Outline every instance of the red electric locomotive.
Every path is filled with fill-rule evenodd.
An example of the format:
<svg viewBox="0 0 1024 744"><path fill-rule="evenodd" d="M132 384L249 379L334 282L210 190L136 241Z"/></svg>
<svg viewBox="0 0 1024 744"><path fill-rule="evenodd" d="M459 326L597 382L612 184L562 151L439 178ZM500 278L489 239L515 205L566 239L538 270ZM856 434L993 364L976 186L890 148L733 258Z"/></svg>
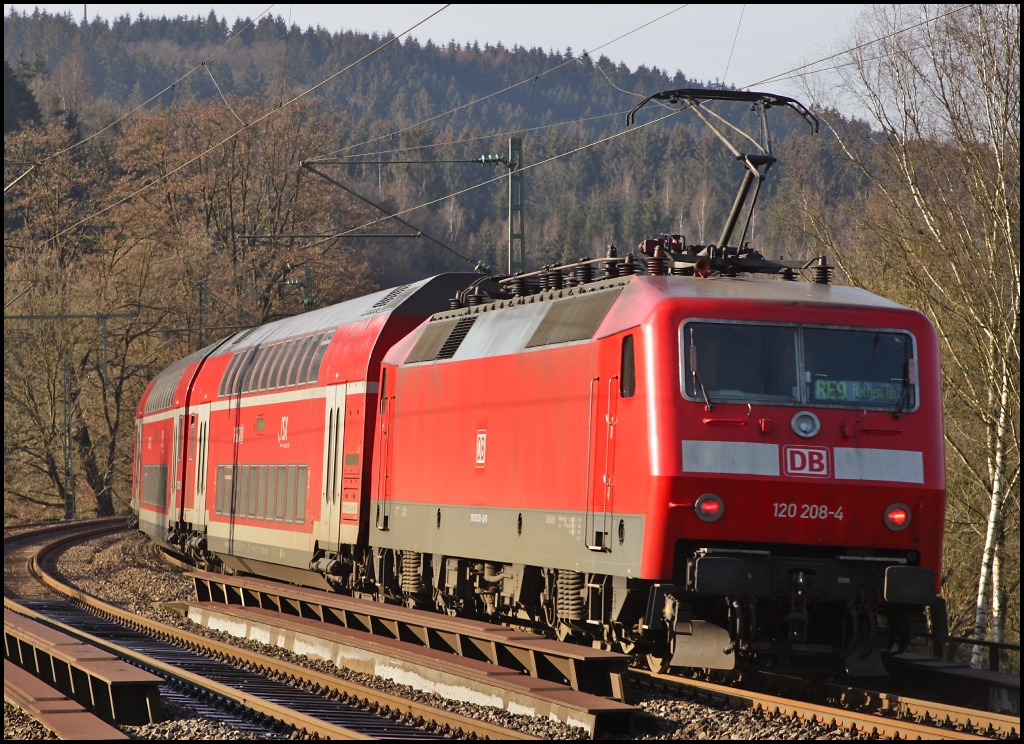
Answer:
<svg viewBox="0 0 1024 744"><path fill-rule="evenodd" d="M637 255L606 257L500 279L464 273L443 275L237 334L173 365L151 384L139 405L135 500L141 530L207 565L454 613L508 619L586 642L646 654L650 665L719 668L810 659L840 659L852 674L880 673L880 653L904 645L930 612L934 633L945 633L944 607L938 595L944 514L942 417L936 334L925 316L864 291L830 284L828 265L767 260L748 248L693 246L673 236L644 242ZM799 104L783 97L730 93L759 107ZM748 178L719 243L726 246L753 178ZM771 164L765 154L745 157L752 173ZM696 91L670 91L661 98L688 103ZM809 269L813 282L795 281L797 269Z"/></svg>

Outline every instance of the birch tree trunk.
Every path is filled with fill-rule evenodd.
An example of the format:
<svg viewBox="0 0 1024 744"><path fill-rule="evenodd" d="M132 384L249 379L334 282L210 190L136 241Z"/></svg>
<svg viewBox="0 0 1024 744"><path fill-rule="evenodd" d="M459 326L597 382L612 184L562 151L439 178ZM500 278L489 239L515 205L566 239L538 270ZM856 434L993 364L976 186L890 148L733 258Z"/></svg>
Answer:
<svg viewBox="0 0 1024 744"><path fill-rule="evenodd" d="M852 199L844 222L822 212L812 216L810 234L831 250L854 283L879 291L925 312L933 321L943 347L943 376L950 477L948 537L955 533L957 556L946 559L945 577L963 584L976 584L973 607L951 607L951 625L981 641L991 632L1004 636L1005 598L1019 606L1019 597L1000 594L1008 559L1019 574L1019 529L1008 533L1005 524L1019 524L1020 427L1020 5L892 5L870 7L864 14L843 64L834 73L840 80L809 77L808 86L832 132L839 153L870 187ZM845 97L845 106L868 113L874 131L826 112L842 105L835 93ZM1001 551L999 537L1011 533L1018 549ZM982 646L972 648L971 664L981 665ZM962 573L966 565L977 565L974 581Z"/></svg>

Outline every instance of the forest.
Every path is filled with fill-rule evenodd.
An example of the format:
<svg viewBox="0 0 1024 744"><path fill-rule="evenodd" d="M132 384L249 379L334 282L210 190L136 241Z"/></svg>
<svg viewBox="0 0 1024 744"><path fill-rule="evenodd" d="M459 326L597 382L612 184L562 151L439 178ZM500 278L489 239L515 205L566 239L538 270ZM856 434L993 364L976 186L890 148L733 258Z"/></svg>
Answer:
<svg viewBox="0 0 1024 744"><path fill-rule="evenodd" d="M644 97L660 90L719 85L579 52L433 42L292 26L270 15L255 19L122 17L111 23L37 11L4 16L4 295L4 522L125 513L129 505L135 407L148 381L168 364L214 340L244 328L443 271L507 269L508 168L485 155L509 156L509 138L522 138L526 268L631 250L645 238L672 232L696 243L714 242L743 173L740 165L696 115L648 105L629 129L624 115ZM944 585L953 634L1020 642L1020 10L1012 5L960 6L868 6L824 74L805 76L806 100L822 124L816 135L793 112L778 107L769 114L776 162L762 188L746 239L766 256L793 259L825 255L839 268L837 280L873 291L927 314L942 340L948 492ZM715 105L715 114L750 129L755 120L743 105Z"/></svg>

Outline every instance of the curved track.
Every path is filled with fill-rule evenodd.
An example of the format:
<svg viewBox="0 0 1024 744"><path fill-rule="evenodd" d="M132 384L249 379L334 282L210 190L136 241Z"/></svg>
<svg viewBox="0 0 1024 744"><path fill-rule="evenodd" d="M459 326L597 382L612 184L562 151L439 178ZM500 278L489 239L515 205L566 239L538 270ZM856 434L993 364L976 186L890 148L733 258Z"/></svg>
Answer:
<svg viewBox="0 0 1024 744"><path fill-rule="evenodd" d="M852 732L884 738L917 739L990 740L1003 736L1016 738L1016 731L997 731L991 728L990 715L977 710L969 725L956 729L950 718L948 706L935 705L928 714L921 715L922 720L930 720L930 723L848 709L798 700L701 680L637 670L639 686L670 691L685 699L712 700L747 708L759 708L766 713L809 720L834 725ZM918 701L922 706L929 704Z"/></svg>
<svg viewBox="0 0 1024 744"><path fill-rule="evenodd" d="M125 612L64 584L50 573L47 557L69 543L123 529L123 518L50 526L5 536L5 607L25 615L46 620L48 624L127 659L173 682L180 690L214 708L225 708L243 729L276 730L293 727L304 734L333 738L436 738L453 733L484 738L533 738L521 733L383 693L258 654L252 653Z"/></svg>

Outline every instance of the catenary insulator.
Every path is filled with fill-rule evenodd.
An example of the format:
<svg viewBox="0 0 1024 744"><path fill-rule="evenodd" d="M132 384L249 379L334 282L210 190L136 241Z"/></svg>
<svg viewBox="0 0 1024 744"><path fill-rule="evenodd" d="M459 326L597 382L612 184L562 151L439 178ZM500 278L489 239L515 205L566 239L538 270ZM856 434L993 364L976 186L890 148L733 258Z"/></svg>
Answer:
<svg viewBox="0 0 1024 744"><path fill-rule="evenodd" d="M823 255L815 265L811 267L811 273L814 282L820 284L830 284L833 268L827 264L827 260Z"/></svg>

